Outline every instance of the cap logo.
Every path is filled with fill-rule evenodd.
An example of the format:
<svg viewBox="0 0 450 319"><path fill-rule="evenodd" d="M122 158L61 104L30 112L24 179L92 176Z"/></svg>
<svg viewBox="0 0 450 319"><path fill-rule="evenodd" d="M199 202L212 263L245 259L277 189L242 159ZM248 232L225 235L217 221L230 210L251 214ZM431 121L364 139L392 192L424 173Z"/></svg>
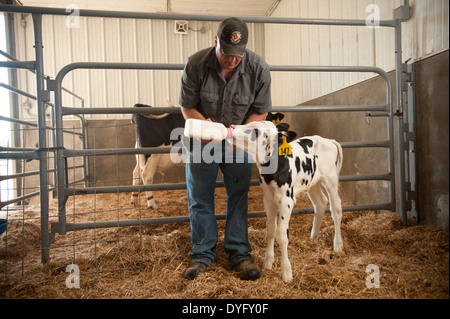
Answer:
<svg viewBox="0 0 450 319"><path fill-rule="evenodd" d="M234 44L238 44L241 40L242 37L240 32L238 31L234 31L231 35L231 42Z"/></svg>

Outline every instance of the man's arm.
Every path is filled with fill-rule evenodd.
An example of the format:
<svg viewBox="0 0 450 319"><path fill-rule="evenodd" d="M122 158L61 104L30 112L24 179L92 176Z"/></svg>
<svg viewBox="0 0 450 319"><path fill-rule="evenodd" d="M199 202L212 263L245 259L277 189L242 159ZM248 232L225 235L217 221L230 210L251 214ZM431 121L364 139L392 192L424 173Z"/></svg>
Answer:
<svg viewBox="0 0 450 319"><path fill-rule="evenodd" d="M246 124L253 122L264 121L267 116L267 113L260 114L253 112L248 117L245 123Z"/></svg>
<svg viewBox="0 0 450 319"><path fill-rule="evenodd" d="M181 107L181 111L184 118L187 119L195 119L206 120L206 118L196 109L192 109Z"/></svg>

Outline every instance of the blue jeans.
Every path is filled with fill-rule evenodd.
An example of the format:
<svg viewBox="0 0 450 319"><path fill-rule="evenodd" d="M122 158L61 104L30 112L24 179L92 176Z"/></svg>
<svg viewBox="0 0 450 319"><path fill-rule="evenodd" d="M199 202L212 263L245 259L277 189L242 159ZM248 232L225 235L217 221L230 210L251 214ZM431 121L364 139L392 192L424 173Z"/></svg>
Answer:
<svg viewBox="0 0 450 319"><path fill-rule="evenodd" d="M248 159L248 154L240 150L236 152L230 152L224 142L216 144L202 144L197 149L193 148L186 151L186 169L187 197L190 217L192 250L190 254L193 262L201 262L210 265L215 262L216 258L214 251L218 239L214 197L216 181L219 167L221 171L227 194L226 222L224 240L224 247L230 262L232 266L243 260L250 258L251 247L249 243L247 218L248 208L248 194L252 172L252 164ZM205 154L213 156L215 160L211 162L211 158L205 158ZM201 151L203 156L199 156Z"/></svg>

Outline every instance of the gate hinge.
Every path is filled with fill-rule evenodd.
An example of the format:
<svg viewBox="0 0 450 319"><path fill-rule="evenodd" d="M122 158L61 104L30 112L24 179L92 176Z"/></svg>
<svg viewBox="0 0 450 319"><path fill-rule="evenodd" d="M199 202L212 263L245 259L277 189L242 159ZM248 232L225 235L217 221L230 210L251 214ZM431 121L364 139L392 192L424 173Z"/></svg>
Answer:
<svg viewBox="0 0 450 319"><path fill-rule="evenodd" d="M55 91L55 85L56 87L55 82L57 81L48 78L47 81L47 89L50 91Z"/></svg>
<svg viewBox="0 0 450 319"><path fill-rule="evenodd" d="M405 72L405 82L409 84L412 84L413 82L413 72Z"/></svg>
<svg viewBox="0 0 450 319"><path fill-rule="evenodd" d="M403 77L402 78L402 91L407 92L410 86L411 87L414 83L414 75L413 70L412 72L410 66L408 63L409 60L404 63L403 63L401 68Z"/></svg>

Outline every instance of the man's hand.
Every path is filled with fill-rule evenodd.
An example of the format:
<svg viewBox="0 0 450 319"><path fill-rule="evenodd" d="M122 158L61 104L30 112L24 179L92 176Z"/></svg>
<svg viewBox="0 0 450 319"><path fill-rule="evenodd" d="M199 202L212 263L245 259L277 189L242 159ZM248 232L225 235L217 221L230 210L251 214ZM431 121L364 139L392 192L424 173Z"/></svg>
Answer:
<svg viewBox="0 0 450 319"><path fill-rule="evenodd" d="M213 142L213 140L203 140L202 138L201 142L204 143L208 144L209 143ZM213 121L209 118L207 119L205 120L211 122Z"/></svg>
<svg viewBox="0 0 450 319"><path fill-rule="evenodd" d="M228 149L228 151L232 152L236 152L236 146L234 144L230 144L232 145L229 145L227 149ZM230 125L230 128L234 130L235 129L235 125L231 124L233 125Z"/></svg>
<svg viewBox="0 0 450 319"><path fill-rule="evenodd" d="M204 120L212 122L212 121L210 118L206 119L198 110L181 107L181 111L183 116L185 119L185 120L190 119L195 119ZM208 143L213 142L210 140L201 140L202 143Z"/></svg>

